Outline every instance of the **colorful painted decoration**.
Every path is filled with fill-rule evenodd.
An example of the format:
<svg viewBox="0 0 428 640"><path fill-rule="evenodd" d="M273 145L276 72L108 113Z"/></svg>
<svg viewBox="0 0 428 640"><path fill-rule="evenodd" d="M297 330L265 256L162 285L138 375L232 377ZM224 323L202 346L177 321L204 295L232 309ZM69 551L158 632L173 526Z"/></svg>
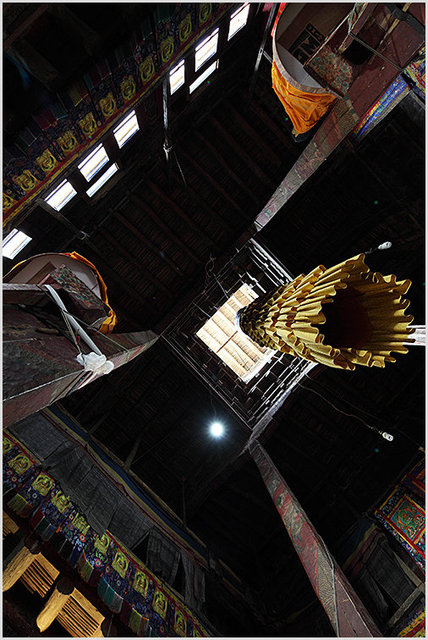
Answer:
<svg viewBox="0 0 428 640"><path fill-rule="evenodd" d="M210 635L199 622L196 617L176 595L107 530L100 537L88 523L85 517L62 490L54 478L40 468L38 461L9 433L5 431L4 438L5 443L3 461L4 485L4 503L7 508L29 521L29 525L42 540L49 541L52 548L72 567L76 569L83 580L97 591L99 596L112 611L120 615L120 620L140 636L177 637L206 637Z"/></svg>
<svg viewBox="0 0 428 640"><path fill-rule="evenodd" d="M393 490L380 507L375 510L374 515L408 552L421 569L425 571L425 464L423 458L416 464Z"/></svg>
<svg viewBox="0 0 428 640"><path fill-rule="evenodd" d="M230 10L231 5L225 3L179 4L173 5L157 5L155 12L156 28L153 34L151 24L144 24L129 36L128 41L105 58L96 62L93 68L67 90L62 91L43 106L40 112L33 114L33 122L22 133L22 143L7 149L9 160L4 170L4 224L23 209L26 205L59 176L61 172L93 143L98 140L125 115L128 109L136 104L174 64L181 55L197 42L201 35Z"/></svg>

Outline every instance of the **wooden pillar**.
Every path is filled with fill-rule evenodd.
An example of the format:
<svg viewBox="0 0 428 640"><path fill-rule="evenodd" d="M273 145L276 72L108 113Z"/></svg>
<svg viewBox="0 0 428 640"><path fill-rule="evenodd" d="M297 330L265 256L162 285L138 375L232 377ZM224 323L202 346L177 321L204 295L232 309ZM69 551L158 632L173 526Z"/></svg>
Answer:
<svg viewBox="0 0 428 640"><path fill-rule="evenodd" d="M7 427L68 395L72 392L93 381L104 374L85 370L77 360L78 351L75 345L63 335L51 335L45 333L46 323L32 315L30 306L27 311L15 308L6 308L3 317L3 360L4 374L3 395L4 399L3 414L3 426ZM132 360L150 347L158 338L152 331L141 331L136 333L104 335L91 332L91 338L100 350L113 364L115 369ZM53 322L59 327L64 326L60 318L53 318ZM84 347L86 353L92 349Z"/></svg>
<svg viewBox="0 0 428 640"><path fill-rule="evenodd" d="M74 586L70 580L66 578L60 578L60 579L55 586L54 590L46 604L38 616L36 620L37 625L41 633L45 631L51 624L53 622L68 600L74 588Z"/></svg>
<svg viewBox="0 0 428 640"><path fill-rule="evenodd" d="M287 485L263 447L257 441L249 444L249 451L258 467L262 477L312 585L338 637L381 637L382 635L346 577L331 555L324 542L317 532L296 498Z"/></svg>
<svg viewBox="0 0 428 640"><path fill-rule="evenodd" d="M6 560L8 562L3 571L3 584L2 588L3 592L9 590L19 579L25 572L32 563L39 555L39 549L38 545L34 545L30 548L25 545L22 542L23 546L19 545L16 549Z"/></svg>

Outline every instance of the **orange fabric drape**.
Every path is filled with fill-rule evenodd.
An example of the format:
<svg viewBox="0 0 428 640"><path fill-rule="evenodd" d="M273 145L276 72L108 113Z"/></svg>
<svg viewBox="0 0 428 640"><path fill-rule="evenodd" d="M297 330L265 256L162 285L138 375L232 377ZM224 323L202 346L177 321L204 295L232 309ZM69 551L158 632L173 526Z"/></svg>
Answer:
<svg viewBox="0 0 428 640"><path fill-rule="evenodd" d="M114 311L111 307L108 301L107 292L107 288L104 281L96 267L88 260L76 252L72 251L74 252L68 253L64 253L62 254L79 261L85 264L91 268L96 274L99 282L100 287L100 291L102 299L109 308L110 310L108 318L105 320L99 329L100 332L105 333L111 333L117 323L117 317Z"/></svg>
<svg viewBox="0 0 428 640"><path fill-rule="evenodd" d="M272 85L274 90L284 107L295 129L298 134L304 133L313 127L326 112L331 103L336 100L335 96L329 93L318 93L306 92L299 89L290 84L281 74L274 60L272 68Z"/></svg>

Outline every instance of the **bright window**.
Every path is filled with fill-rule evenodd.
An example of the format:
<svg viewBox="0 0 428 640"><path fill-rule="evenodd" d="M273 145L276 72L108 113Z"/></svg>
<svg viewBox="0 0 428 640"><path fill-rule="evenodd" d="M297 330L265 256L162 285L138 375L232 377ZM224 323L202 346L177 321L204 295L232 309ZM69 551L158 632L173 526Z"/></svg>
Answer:
<svg viewBox="0 0 428 640"><path fill-rule="evenodd" d="M95 174L110 160L105 150L104 146L100 143L78 166L78 168L87 181L90 181Z"/></svg>
<svg viewBox="0 0 428 640"><path fill-rule="evenodd" d="M210 58L215 54L217 50L219 30L218 31L218 27L215 31L198 45L196 46L195 51L195 72Z"/></svg>
<svg viewBox="0 0 428 640"><path fill-rule="evenodd" d="M122 148L129 139L139 130L139 126L136 114L134 110L125 117L113 131L115 137L119 148Z"/></svg>
<svg viewBox="0 0 428 640"><path fill-rule="evenodd" d="M189 93L191 93L198 87L215 71L218 66L219 61L218 60L212 64L189 86Z"/></svg>
<svg viewBox="0 0 428 640"><path fill-rule="evenodd" d="M28 236L24 233L14 228L2 241L2 248L3 256L12 259L30 242L32 238Z"/></svg>
<svg viewBox="0 0 428 640"><path fill-rule="evenodd" d="M53 208L58 211L59 211L75 196L77 192L67 180L65 180L45 198L45 202Z"/></svg>
<svg viewBox="0 0 428 640"><path fill-rule="evenodd" d="M249 3L246 3L243 5L231 15L229 26L228 41L242 28L244 27L247 22L250 7Z"/></svg>
<svg viewBox="0 0 428 640"><path fill-rule="evenodd" d="M170 91L171 95L181 87L185 82L185 62L186 61L182 60L170 71L169 75L170 87Z"/></svg>
<svg viewBox="0 0 428 640"><path fill-rule="evenodd" d="M237 311L251 303L257 296L253 290L248 285L244 284L216 312L203 326L196 335L244 381L247 382L272 358L274 351L258 345L236 327L235 320Z"/></svg>
<svg viewBox="0 0 428 640"><path fill-rule="evenodd" d="M86 192L89 197L92 197L109 179L113 175L118 171L118 165L115 163L109 167L102 175Z"/></svg>

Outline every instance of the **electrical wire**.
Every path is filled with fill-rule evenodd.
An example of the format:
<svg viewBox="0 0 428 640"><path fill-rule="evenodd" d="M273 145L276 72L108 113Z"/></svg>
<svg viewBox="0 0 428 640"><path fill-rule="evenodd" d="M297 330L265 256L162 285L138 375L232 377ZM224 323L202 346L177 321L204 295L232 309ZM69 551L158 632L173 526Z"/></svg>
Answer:
<svg viewBox="0 0 428 640"><path fill-rule="evenodd" d="M351 414L343 411L337 407L330 401L324 397L324 396L313 389L307 387L299 382L298 384L300 387L317 395L331 406L339 413L348 417L354 418L364 424L368 428L384 438L389 441L393 441L393 436L384 431L382 431L376 427L369 424L364 420L360 417L354 414Z"/></svg>

